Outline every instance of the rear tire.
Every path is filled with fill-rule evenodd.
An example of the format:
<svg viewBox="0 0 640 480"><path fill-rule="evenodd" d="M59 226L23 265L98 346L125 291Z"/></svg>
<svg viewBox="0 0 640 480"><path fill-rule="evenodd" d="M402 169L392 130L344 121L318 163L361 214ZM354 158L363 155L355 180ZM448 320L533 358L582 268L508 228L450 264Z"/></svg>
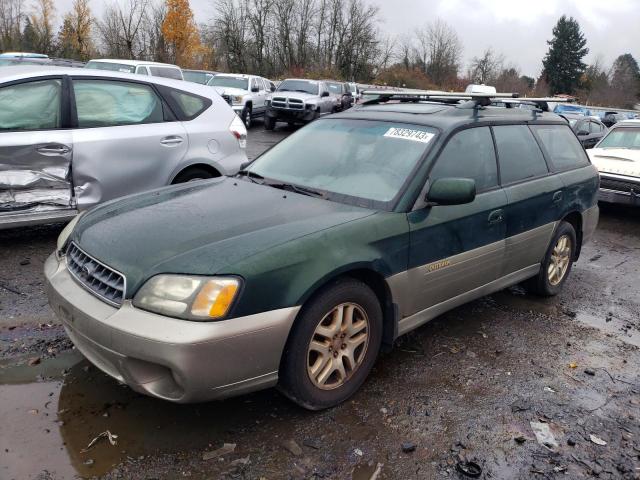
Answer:
<svg viewBox="0 0 640 480"><path fill-rule="evenodd" d="M172 184L186 183L187 182L194 181L211 178L218 176L213 174L209 171L203 168L199 167L192 167L194 168L189 168L177 175Z"/></svg>
<svg viewBox="0 0 640 480"><path fill-rule="evenodd" d="M270 131L274 130L276 121L273 117L270 117L265 115L264 120L264 126L265 130L269 130Z"/></svg>
<svg viewBox="0 0 640 480"><path fill-rule="evenodd" d="M354 279L346 278L339 280L328 286L304 305L293 327L286 345L281 364L279 387L284 394L296 403L309 410L319 410L335 406L348 399L360 388L374 365L381 345L383 325L381 306L375 293L364 283Z"/></svg>
<svg viewBox="0 0 640 480"><path fill-rule="evenodd" d="M577 244L576 237L576 233L573 227L570 223L563 221L559 225L554 234L541 265L540 271L538 275L528 280L524 284L525 288L530 292L542 296L554 296L561 292L564 284L570 273L574 259Z"/></svg>

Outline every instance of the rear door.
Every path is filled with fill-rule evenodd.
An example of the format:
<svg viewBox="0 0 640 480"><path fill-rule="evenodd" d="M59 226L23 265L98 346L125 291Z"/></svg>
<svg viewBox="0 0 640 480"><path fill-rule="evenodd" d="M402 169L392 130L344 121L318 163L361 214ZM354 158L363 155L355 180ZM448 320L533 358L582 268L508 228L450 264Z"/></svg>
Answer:
<svg viewBox="0 0 640 480"><path fill-rule="evenodd" d="M429 176L430 183L439 178L473 178L476 182L477 195L473 202L465 205L445 206L434 206L414 211L409 214L411 238L409 269L409 283L413 288L411 298L413 302L410 311L402 313L409 315L421 311L496 280L502 271L506 225L505 211L507 203L505 192L499 187L497 162L490 127L483 126L462 130L451 137L436 160Z"/></svg>
<svg viewBox="0 0 640 480"><path fill-rule="evenodd" d="M153 87L149 83L89 77L74 77L72 81L75 104L76 127L73 131L74 157L73 179L79 208L83 209L110 199L167 185L188 148L188 137L182 124L176 119Z"/></svg>
<svg viewBox="0 0 640 480"><path fill-rule="evenodd" d="M63 77L51 77L23 80L0 86L0 213L21 211L26 212L49 210L59 208L68 208L72 206L72 186L70 180L70 173L73 147L71 131L64 128L68 115L68 102Z"/></svg>
<svg viewBox="0 0 640 480"><path fill-rule="evenodd" d="M519 272L524 273L525 269L535 270L536 265L540 263L548 246L562 208L564 192L564 185L557 176L552 174L539 145L530 129L527 125L503 125L493 127L500 169L501 182L508 199L504 271L503 275Z"/></svg>

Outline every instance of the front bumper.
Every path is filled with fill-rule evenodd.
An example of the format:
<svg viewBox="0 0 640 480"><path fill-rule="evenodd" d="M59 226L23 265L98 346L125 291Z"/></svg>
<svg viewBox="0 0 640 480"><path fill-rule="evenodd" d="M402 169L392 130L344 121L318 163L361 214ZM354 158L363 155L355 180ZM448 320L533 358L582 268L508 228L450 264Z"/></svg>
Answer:
<svg viewBox="0 0 640 480"><path fill-rule="evenodd" d="M63 322L66 331L78 350L97 367L138 392L175 402L183 403L212 400L249 392L276 385L280 360L289 332L299 308L293 307L218 322L192 322L170 318L134 308L129 300L120 308L112 307L85 290L70 276L64 256L60 261L54 254L47 259L45 266L46 287L51 307Z"/></svg>
<svg viewBox="0 0 640 480"><path fill-rule="evenodd" d="M291 109L270 107L266 111L265 116L272 118L276 121L293 122L302 122L304 123L312 121L315 117L316 110L311 109L295 110Z"/></svg>
<svg viewBox="0 0 640 480"><path fill-rule="evenodd" d="M599 194L599 201L610 203L615 203L629 205L640 206L640 178L609 174L600 174L601 180Z"/></svg>

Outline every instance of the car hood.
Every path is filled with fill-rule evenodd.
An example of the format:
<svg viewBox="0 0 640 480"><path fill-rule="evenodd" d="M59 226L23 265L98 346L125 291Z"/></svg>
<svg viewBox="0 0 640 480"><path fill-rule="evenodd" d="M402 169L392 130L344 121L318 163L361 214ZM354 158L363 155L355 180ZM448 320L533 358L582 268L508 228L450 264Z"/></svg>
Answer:
<svg viewBox="0 0 640 480"><path fill-rule="evenodd" d="M372 210L338 203L281 190L234 178L225 178L196 182L170 187L109 202L90 211L78 222L72 237L74 242L89 255L124 274L127 279L127 296L131 295L150 277L158 273L221 274L233 274L233 264L276 246L307 235L373 214Z"/></svg>
<svg viewBox="0 0 640 480"><path fill-rule="evenodd" d="M243 95L247 95L249 92L246 90L240 89L238 88L228 87L215 86L213 87L219 95L223 95L224 94L232 96Z"/></svg>
<svg viewBox="0 0 640 480"><path fill-rule="evenodd" d="M304 101L312 99L316 100L319 98L318 95L300 92L295 92L287 91L281 92L277 91L273 93L273 97L293 98L302 100Z"/></svg>
<svg viewBox="0 0 640 480"><path fill-rule="evenodd" d="M628 149L604 148L595 148L587 151L593 165L597 168L599 172L638 177L640 177L640 150Z"/></svg>

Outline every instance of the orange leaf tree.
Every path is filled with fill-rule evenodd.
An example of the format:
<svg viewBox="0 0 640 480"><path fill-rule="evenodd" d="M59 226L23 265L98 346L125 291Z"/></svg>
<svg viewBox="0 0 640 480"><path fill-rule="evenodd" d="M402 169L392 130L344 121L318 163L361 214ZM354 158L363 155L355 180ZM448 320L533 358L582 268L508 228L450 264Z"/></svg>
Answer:
<svg viewBox="0 0 640 480"><path fill-rule="evenodd" d="M186 68L199 66L206 67L203 61L209 51L201 43L199 31L195 23L193 13L190 7L189 0L166 0L166 15L162 27L162 32L165 40L171 51L171 55L174 62L180 66Z"/></svg>

